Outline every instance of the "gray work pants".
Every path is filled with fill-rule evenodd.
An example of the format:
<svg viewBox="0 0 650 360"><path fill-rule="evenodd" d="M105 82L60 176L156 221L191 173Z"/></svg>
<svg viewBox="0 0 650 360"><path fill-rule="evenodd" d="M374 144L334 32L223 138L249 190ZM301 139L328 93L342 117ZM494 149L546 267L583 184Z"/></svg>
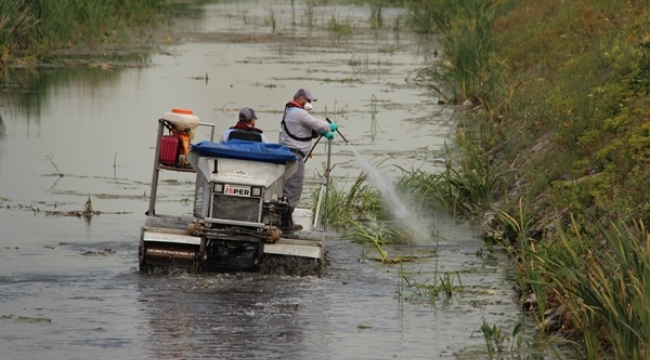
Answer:
<svg viewBox="0 0 650 360"><path fill-rule="evenodd" d="M298 169L295 173L285 180L284 184L283 195L287 197L289 202L289 207L295 208L297 205L300 199L302 191L304 179L305 167L304 161L300 155L296 154L298 158Z"/></svg>

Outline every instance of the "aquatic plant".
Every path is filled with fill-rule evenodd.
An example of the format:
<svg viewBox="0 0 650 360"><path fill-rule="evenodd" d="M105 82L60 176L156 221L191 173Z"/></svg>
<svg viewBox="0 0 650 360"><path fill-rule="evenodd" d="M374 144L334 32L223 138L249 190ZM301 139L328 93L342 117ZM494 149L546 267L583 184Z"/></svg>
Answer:
<svg viewBox="0 0 650 360"><path fill-rule="evenodd" d="M352 34L352 30L353 28L351 20L349 17L342 19L338 15L336 16L332 15L328 23L328 30L333 33L337 35L337 40L344 36L348 36Z"/></svg>
<svg viewBox="0 0 650 360"><path fill-rule="evenodd" d="M269 14L269 22L271 26L273 32L277 31L276 30L276 25L277 27L276 20L275 11L271 8L270 8L267 10Z"/></svg>
<svg viewBox="0 0 650 360"><path fill-rule="evenodd" d="M519 286L523 293L528 293L530 290L534 295L535 303L530 305L530 310L536 310L535 314L535 318L543 333L546 324L544 320L546 316L549 286L548 274L544 262L540 260L538 248L535 244L535 240L528 236L528 231L532 226L532 218L524 213L522 203L524 199L520 199L519 211L516 218L500 210L498 220L504 229L504 233L502 245L513 255L518 259L518 264L517 268L520 275L518 278Z"/></svg>
<svg viewBox="0 0 650 360"><path fill-rule="evenodd" d="M377 97L373 94L371 98L370 107L371 125L370 129L371 139L372 140L374 141L376 137L378 129L378 126L376 116L379 112L378 107L378 101Z"/></svg>
<svg viewBox="0 0 650 360"><path fill-rule="evenodd" d="M494 2L483 0L455 1L451 0L435 0L417 1L413 0L406 3L409 14L410 27L418 32L436 34L441 47L442 56L430 66L418 70L409 78L414 82L426 85L449 102L459 103L469 99L476 102L490 102L489 107L498 108L507 84L503 80L505 74L500 63L496 60L493 30L495 15L495 7Z"/></svg>
<svg viewBox="0 0 650 360"><path fill-rule="evenodd" d="M457 153L450 148L446 148L445 169L439 173L428 173L417 169L413 170L403 169L403 176L398 182L398 188L410 194L420 204L426 204L431 210L444 211L453 215L473 214L488 208L494 199L494 193L497 189L499 180L505 172L494 169L485 152L467 136L463 130L459 129L457 133Z"/></svg>
<svg viewBox="0 0 650 360"><path fill-rule="evenodd" d="M5 61L19 53L47 52L54 48L68 47L79 42L84 42L92 44L111 40L116 34L124 34L123 28L142 26L153 21L156 15L162 13L167 7L169 3L152 0L125 0L112 2L87 0L61 1L38 0L32 1L24 0L0 1L0 57Z"/></svg>
<svg viewBox="0 0 650 360"><path fill-rule="evenodd" d="M384 0L368 0L370 8L370 20L371 28L376 29L383 27L383 18L382 11L383 13Z"/></svg>
<svg viewBox="0 0 650 360"><path fill-rule="evenodd" d="M330 225L336 228L345 229L356 223L361 223L370 221L376 219L380 216L382 207L381 198L377 190L372 187L367 181L367 174L362 172L346 191L347 184L334 178L330 179L329 197L327 203L327 212L326 216ZM320 189L316 189L311 195L314 205L313 212L317 213L315 208ZM324 212L326 207L324 201L321 204L320 214ZM349 221L353 218L354 222Z"/></svg>
<svg viewBox="0 0 650 360"><path fill-rule="evenodd" d="M379 261L383 263L394 263L396 260L388 258L388 252L381 247L386 244L396 242L400 237L399 232L394 228L388 226L384 223L378 223L373 225L363 224L346 217L346 221L350 224L351 230L346 232L344 238L352 240L359 243L371 245L377 252L380 256Z"/></svg>
<svg viewBox="0 0 650 360"><path fill-rule="evenodd" d="M479 329L483 335L488 353L488 359L494 359L497 353L499 359L506 358L506 353L516 359L521 359L521 349L523 341L522 332L523 327L521 323L518 323L513 329L510 335L505 333L502 327L500 327L495 324L491 326L487 320L483 317L481 320L481 324ZM506 346L510 344L510 349Z"/></svg>
<svg viewBox="0 0 650 360"><path fill-rule="evenodd" d="M465 291L458 271L450 272L444 272L440 273L436 270L431 279L424 282L419 282L416 278L409 276L403 272L403 267L401 267L399 275L400 277L400 297L407 299L412 299L416 297L423 297L428 299L433 303L437 302L442 295L444 303L450 301L454 293ZM410 294L405 294L406 287L412 289Z"/></svg>
<svg viewBox="0 0 650 360"><path fill-rule="evenodd" d="M308 28L312 28L314 25L314 18L315 14L314 13L315 1L311 0L307 0L304 12L304 18L306 18Z"/></svg>

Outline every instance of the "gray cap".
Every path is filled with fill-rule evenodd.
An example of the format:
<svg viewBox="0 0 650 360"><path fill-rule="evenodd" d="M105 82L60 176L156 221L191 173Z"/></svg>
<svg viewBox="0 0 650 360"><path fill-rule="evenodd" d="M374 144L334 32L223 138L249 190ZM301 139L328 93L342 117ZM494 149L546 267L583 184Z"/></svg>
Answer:
<svg viewBox="0 0 650 360"><path fill-rule="evenodd" d="M239 120L242 121L249 121L255 119L256 121L257 117L253 109L247 107L240 109L239 116Z"/></svg>
<svg viewBox="0 0 650 360"><path fill-rule="evenodd" d="M294 98L296 98L303 97L307 99L311 102L316 102L317 100L318 99L314 98L309 90L302 88L298 90L294 96Z"/></svg>

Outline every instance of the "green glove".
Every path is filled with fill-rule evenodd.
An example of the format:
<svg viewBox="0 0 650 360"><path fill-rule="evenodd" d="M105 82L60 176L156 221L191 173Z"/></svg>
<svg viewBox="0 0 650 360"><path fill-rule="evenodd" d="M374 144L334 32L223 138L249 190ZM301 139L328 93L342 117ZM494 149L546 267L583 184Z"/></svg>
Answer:
<svg viewBox="0 0 650 360"><path fill-rule="evenodd" d="M323 135L329 140L333 140L335 136L336 135L332 132L327 132Z"/></svg>
<svg viewBox="0 0 650 360"><path fill-rule="evenodd" d="M318 135L321 136L325 136L326 132L324 131L318 131Z"/></svg>
<svg viewBox="0 0 650 360"><path fill-rule="evenodd" d="M338 125L335 123L330 123L330 131L332 132L336 132L338 129Z"/></svg>

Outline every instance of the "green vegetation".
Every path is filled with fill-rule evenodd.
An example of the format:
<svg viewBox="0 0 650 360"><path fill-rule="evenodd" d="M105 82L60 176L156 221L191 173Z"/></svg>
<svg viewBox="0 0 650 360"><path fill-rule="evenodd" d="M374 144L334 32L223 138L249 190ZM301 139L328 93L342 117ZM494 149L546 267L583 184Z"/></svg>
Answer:
<svg viewBox="0 0 650 360"><path fill-rule="evenodd" d="M521 322L514 327L511 336L504 332L502 328L495 325L490 326L488 322L485 318L482 318L481 325L479 329L483 335L488 352L488 359L508 359L506 358L518 359L522 359L522 349L523 339L521 335L522 329Z"/></svg>
<svg viewBox="0 0 650 360"><path fill-rule="evenodd" d="M56 49L67 48L80 43L93 44L124 40L128 35L128 29L147 25L155 20L157 15L163 12L168 2L155 0L130 0L108 1L82 0L59 1L43 0L10 0L0 2L0 63L23 57L46 53Z"/></svg>
<svg viewBox="0 0 650 360"><path fill-rule="evenodd" d="M462 67L461 54L478 54L473 63L480 72L468 70L466 74L479 74L476 86L463 86L461 77L452 78L460 83L452 94L457 99L479 99L480 111L471 113L457 141L465 157L438 177L454 177L456 173L481 174L475 168L489 168L494 180L485 183L491 197L480 191L469 195L478 206L468 210L482 210L492 200L497 211L494 235L488 240L501 242L516 261L520 284L525 294L536 294L532 313L543 332L554 332L560 329L576 344L577 353L589 359L604 358L647 359L650 302L648 298L648 237L642 225L650 220L649 210L650 173L644 170L650 160L650 127L647 116L650 60L647 17L650 13L648 3L606 0L562 2L513 1L491 2L491 8L477 7L470 12L454 8L446 1L424 1L430 4L436 3L443 14L430 17L418 12L425 27L441 33L444 60L453 69ZM473 51L459 52L444 43L456 41L454 24L463 24L466 34L481 27L477 18L483 11L493 18L483 33L490 38L489 46L475 44ZM434 190L424 187L427 191L446 194L441 202L451 209L466 209L466 199L444 188L459 181L443 182ZM471 190L481 190L481 182L471 182ZM433 77L419 77L419 81L440 81ZM464 134L471 134L476 138L468 142ZM467 166L474 159L482 165ZM419 173L417 179L428 178Z"/></svg>
<svg viewBox="0 0 650 360"><path fill-rule="evenodd" d="M541 334L560 331L573 344L580 359L649 359L650 335L650 237L644 225L650 222L650 129L650 57L650 3L641 1L583 0L564 2L521 0L486 1L405 0L400 3L407 9L406 29L436 36L441 52L429 67L416 71L409 79L428 87L452 104L463 104L467 111L442 174L406 171L399 185L428 207L441 209L451 214L480 214L489 209L494 215L487 241L501 244L514 260L523 298L531 297L530 314L537 320ZM498 329L485 323L481 329L494 356L500 353L505 337Z"/></svg>
<svg viewBox="0 0 650 360"><path fill-rule="evenodd" d="M454 293L463 292L464 290L460 276L457 272L449 272L437 273L428 281L421 283L414 279L407 276L402 272L400 275L400 287L399 294L401 298L408 299L426 297L431 303L436 303L441 296L444 303L448 303L451 299ZM412 290L410 294L406 293L406 287Z"/></svg>
<svg viewBox="0 0 650 360"><path fill-rule="evenodd" d="M347 16L344 20L339 16L332 15L329 21L328 25L328 29L336 35L338 40L343 36L348 36L352 34L353 27L351 19Z"/></svg>
<svg viewBox="0 0 650 360"><path fill-rule="evenodd" d="M480 148L470 141L462 130L458 131L457 138L458 152L447 149L444 172L438 173L427 173L419 170L411 171L404 170L404 175L398 183L398 189L411 195L420 204L426 205L430 211L443 210L452 215L465 215L477 213L488 208L493 202L493 194L498 182L507 171L497 171L489 163L487 154Z"/></svg>

